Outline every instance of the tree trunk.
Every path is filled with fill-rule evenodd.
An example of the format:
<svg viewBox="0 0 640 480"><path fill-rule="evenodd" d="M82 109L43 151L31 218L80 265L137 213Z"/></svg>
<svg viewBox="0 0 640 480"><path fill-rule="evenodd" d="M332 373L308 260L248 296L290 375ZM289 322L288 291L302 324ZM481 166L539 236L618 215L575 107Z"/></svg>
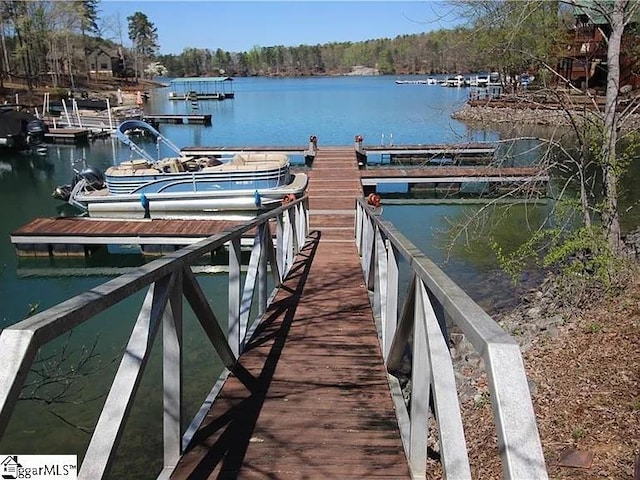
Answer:
<svg viewBox="0 0 640 480"><path fill-rule="evenodd" d="M617 201L618 179L618 171L616 146L618 134L618 117L616 113L620 83L620 58L621 42L625 24L624 22L625 12L628 0L615 0L612 11L611 20L611 33L609 37L607 58L608 64L608 70L606 96L604 114L604 131L601 153L603 176L603 187L604 201L602 218L607 241L614 252L620 252L621 246L619 216Z"/></svg>

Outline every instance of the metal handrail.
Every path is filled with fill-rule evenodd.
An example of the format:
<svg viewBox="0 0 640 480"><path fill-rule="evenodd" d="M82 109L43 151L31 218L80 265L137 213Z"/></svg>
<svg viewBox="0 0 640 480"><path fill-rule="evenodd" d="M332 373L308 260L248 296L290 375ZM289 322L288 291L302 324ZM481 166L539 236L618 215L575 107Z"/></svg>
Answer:
<svg viewBox="0 0 640 480"><path fill-rule="evenodd" d="M502 464L504 479L544 479L548 477L521 353L518 344L452 280L389 222L382 219L361 199L356 199L355 235L365 278L371 291L374 314L380 319L380 336L383 355L389 372L396 371L408 342L412 337L411 406L408 412L403 398L398 379L389 373L389 377L404 446L414 478L426 478L427 443L430 407L432 400L438 427L442 465L447 478L471 478L463 427L449 348L447 326L441 313L447 314L447 319L459 328L484 360ZM412 278L400 315L398 311L398 260L401 256L408 264Z"/></svg>
<svg viewBox="0 0 640 480"><path fill-rule="evenodd" d="M267 306L293 265L295 256L303 246L308 232L308 200L306 196L262 215L229 231L215 235L171 253L2 330L0 337L0 438L4 434L26 379L40 347L147 287L147 292L79 471L78 478L92 480L103 478L108 475L156 335L161 325L163 332L163 394L164 468L158 477L167 478L190 441L248 340L259 324ZM187 300L225 367L185 432L181 432L182 418L182 297ZM228 332L223 332L191 268L202 256L229 243ZM241 280L240 239L253 228L256 232L243 287ZM257 319L249 326L254 293L257 292ZM267 297L267 276L270 269L275 287L271 295ZM275 222L275 243L270 229Z"/></svg>

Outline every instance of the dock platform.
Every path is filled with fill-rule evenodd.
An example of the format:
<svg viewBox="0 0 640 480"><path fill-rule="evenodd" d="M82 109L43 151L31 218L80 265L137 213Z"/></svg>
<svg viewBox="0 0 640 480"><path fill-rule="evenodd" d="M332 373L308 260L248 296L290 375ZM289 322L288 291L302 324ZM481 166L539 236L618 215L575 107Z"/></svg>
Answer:
<svg viewBox="0 0 640 480"><path fill-rule="evenodd" d="M361 170L361 180L365 194L374 193L380 184L408 184L408 192L417 193L434 198L449 197L466 193L476 195L480 193L486 197L495 197L499 195L542 196L547 192L550 178L548 172L534 167L510 167L502 168L482 166L446 166L442 167L432 166L425 167L393 168L374 167Z"/></svg>
<svg viewBox="0 0 640 480"><path fill-rule="evenodd" d="M212 114L145 114L143 117L143 121L154 124L187 124L212 125Z"/></svg>
<svg viewBox="0 0 640 480"><path fill-rule="evenodd" d="M311 228L321 228L325 238L345 239L342 234L353 235L354 198L376 192L380 184L409 184L408 191L436 198L474 192L463 189L465 184L487 184L482 193L487 196L517 191L539 198L548 188L549 174L534 167L501 168L478 166L434 166L401 168L380 166L358 167L356 153L350 147L324 147L311 153L322 157L323 162L306 171L310 180L308 190ZM64 218L37 218L13 232L10 237L19 256L74 256L91 255L96 248L107 245L140 245L144 254L154 254L172 250L234 227L237 223L219 220L121 220L68 217ZM288 154L310 154L303 147L285 146L280 147L259 146L255 147L185 147L181 151L190 155L217 155L247 152L280 152Z"/></svg>
<svg viewBox="0 0 640 480"><path fill-rule="evenodd" d="M90 131L88 129L66 128L55 128L50 130L44 134L45 143L70 144L75 145L89 142Z"/></svg>
<svg viewBox="0 0 640 480"><path fill-rule="evenodd" d="M359 135L356 139L355 150L361 166L368 164L368 154L374 154L379 155L382 161L387 160L392 164L402 164L445 163L456 165L476 165L489 163L495 154L496 149L495 145L487 143L434 144L378 145L363 145Z"/></svg>
<svg viewBox="0 0 640 480"><path fill-rule="evenodd" d="M494 167L450 166L440 167L433 166L418 168L394 168L374 167L360 172L363 185L368 186L384 183L464 183L492 182L503 183L531 181L549 182L549 174L534 167L506 167L502 168Z"/></svg>
<svg viewBox="0 0 640 480"><path fill-rule="evenodd" d="M11 233L10 238L16 249L18 256L89 256L95 249L109 245L138 245L146 254L157 254L169 251L173 251L182 246L194 243L210 236L233 228L240 223L236 221L214 220L169 220L129 219L125 220L95 219L84 217L59 217L55 218L37 218Z"/></svg>

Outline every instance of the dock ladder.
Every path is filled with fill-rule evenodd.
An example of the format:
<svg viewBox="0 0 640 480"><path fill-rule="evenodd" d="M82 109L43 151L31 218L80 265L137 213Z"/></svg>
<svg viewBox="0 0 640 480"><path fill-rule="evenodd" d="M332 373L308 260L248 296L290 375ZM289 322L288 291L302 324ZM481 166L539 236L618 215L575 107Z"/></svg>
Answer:
<svg viewBox="0 0 640 480"><path fill-rule="evenodd" d="M189 91L186 96L186 100L190 102L191 108L193 110L198 110L199 108L197 92L193 91Z"/></svg>

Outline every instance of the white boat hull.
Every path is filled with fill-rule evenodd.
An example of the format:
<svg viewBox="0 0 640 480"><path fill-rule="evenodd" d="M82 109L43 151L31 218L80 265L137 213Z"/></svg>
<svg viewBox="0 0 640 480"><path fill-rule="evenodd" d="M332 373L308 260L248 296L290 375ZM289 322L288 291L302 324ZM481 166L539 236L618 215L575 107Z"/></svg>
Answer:
<svg viewBox="0 0 640 480"><path fill-rule="evenodd" d="M285 195L293 195L297 197L303 194L309 180L305 173L297 173L294 177L294 181L288 185L276 188L254 191L249 190L228 192L196 192L189 194L181 193L177 195L157 193L144 195L144 199L139 195L105 195L100 192L89 193L75 198L84 205L90 217L97 218L207 218L211 217L222 218L246 218L254 216L258 213L280 206Z"/></svg>

